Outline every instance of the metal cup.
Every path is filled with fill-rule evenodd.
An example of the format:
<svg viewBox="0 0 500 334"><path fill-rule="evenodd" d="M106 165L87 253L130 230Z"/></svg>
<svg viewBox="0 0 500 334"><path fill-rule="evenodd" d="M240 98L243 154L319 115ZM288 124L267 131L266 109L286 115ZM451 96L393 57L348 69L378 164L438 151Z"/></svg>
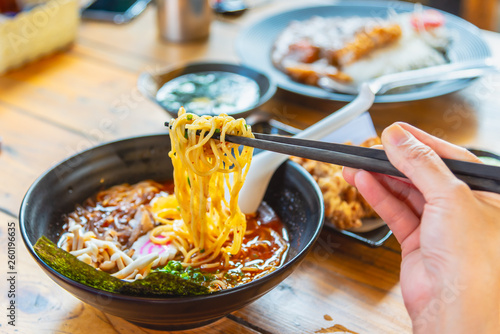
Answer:
<svg viewBox="0 0 500 334"><path fill-rule="evenodd" d="M213 17L213 11L211 6L209 0L157 0L158 22L158 26L161 37L167 41L176 42L184 42L207 38L209 34L211 24Z"/></svg>

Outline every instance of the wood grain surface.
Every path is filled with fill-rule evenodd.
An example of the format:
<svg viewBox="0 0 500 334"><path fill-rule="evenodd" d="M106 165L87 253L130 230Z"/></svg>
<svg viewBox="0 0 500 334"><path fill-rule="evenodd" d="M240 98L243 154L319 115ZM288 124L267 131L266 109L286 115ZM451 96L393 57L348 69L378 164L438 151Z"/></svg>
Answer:
<svg viewBox="0 0 500 334"><path fill-rule="evenodd" d="M499 11L499 1L495 0L462 0L461 5L461 16L472 23L482 29L486 29L494 31L497 31L498 27Z"/></svg>
<svg viewBox="0 0 500 334"><path fill-rule="evenodd" d="M208 41L182 44L166 43L157 37L154 6L129 24L121 26L94 22L82 22L77 42L68 49L29 64L0 78L0 260L2 271L6 273L7 225L12 222L16 224L21 201L30 184L48 168L64 158L100 143L121 138L164 131L163 122L169 119L166 113L139 93L136 87L137 76L143 71L152 71L192 60L238 61L232 44L241 28L263 16L301 4L299 0L263 3L239 18L219 18L214 22ZM306 259L293 274L275 289L254 303L209 326L181 333L333 333L340 332L369 333L410 333L411 325L403 303L399 284L400 248L393 236L380 248L370 248L325 228L319 239ZM500 153L499 113L500 75L492 73L463 90L446 96L415 102L376 105L369 110L378 131L395 121L406 121L434 134L461 145L488 150ZM158 333L151 330L143 329L84 304L61 288L46 276L27 252L17 228L17 327L8 326L4 311L0 319L0 333ZM303 129L342 107L344 103L320 101L280 91L262 110L276 119ZM484 37L491 47L496 59L500 59L500 34L484 32ZM0 303L3 311L8 306L4 274L1 280ZM327 1L311 1L311 3L332 3Z"/></svg>

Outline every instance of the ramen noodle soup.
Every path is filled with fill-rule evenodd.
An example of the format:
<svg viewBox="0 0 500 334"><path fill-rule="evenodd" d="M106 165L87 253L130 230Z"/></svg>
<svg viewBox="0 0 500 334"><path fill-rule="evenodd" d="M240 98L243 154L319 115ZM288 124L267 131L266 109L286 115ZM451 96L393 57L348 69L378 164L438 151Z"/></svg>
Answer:
<svg viewBox="0 0 500 334"><path fill-rule="evenodd" d="M281 33L275 42L271 56L274 65L295 80L310 85L316 85L320 77L326 77L345 84L358 84L382 75L437 65L447 62L445 51L450 42L450 32L444 27L445 20L444 15L435 10L421 10L418 6L414 13L392 14L387 18L357 17L313 17L304 21L294 21Z"/></svg>
<svg viewBox="0 0 500 334"><path fill-rule="evenodd" d="M236 145L225 141L226 134L254 137L250 129L242 118L236 120L224 114L214 117L189 114L181 108L178 118L170 121L171 157L174 169L173 182L159 182L147 180L134 184L123 184L101 191L76 207L74 211L65 216L65 222L58 246L84 262L119 279L130 281L141 279L156 270L165 271L208 287L212 291L222 290L240 285L261 277L277 269L285 259L288 247L288 237L282 223L271 208L264 201L255 215L243 215L238 206L238 197L251 161L253 149ZM219 135L220 140L212 138Z"/></svg>

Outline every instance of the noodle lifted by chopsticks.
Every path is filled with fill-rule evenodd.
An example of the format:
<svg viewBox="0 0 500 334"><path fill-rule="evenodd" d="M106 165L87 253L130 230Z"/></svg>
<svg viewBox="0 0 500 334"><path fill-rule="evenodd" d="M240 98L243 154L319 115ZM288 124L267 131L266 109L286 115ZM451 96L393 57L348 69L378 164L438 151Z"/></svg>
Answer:
<svg viewBox="0 0 500 334"><path fill-rule="evenodd" d="M239 152L237 145L225 141L225 134L235 135L253 138L252 132L243 119L235 119L224 114L215 117L190 114L181 108L177 119L170 121L170 134L172 149L170 155L174 168L175 195L179 204L181 216L187 230L187 237L194 247L181 247L181 251L186 252L183 265L210 267L220 266L220 262L213 263L221 254L227 263L229 256L239 253L246 228L246 219L238 205L238 197L252 159L253 148L245 147ZM229 204L225 198L225 187L229 191ZM212 135L220 133L220 140L211 139ZM156 236L158 231L153 230L152 237ZM162 229L161 225L155 229Z"/></svg>

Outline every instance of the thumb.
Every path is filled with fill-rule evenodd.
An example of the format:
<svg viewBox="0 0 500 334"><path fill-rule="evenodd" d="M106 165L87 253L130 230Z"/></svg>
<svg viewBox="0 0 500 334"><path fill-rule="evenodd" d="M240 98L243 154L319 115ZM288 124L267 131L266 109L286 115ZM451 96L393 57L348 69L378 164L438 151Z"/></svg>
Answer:
<svg viewBox="0 0 500 334"><path fill-rule="evenodd" d="M435 198L443 198L443 195L452 194L458 185L463 184L453 174L440 158L435 151L415 138L411 133L407 131L397 124L393 124L384 130L382 137L382 142L387 155L391 163L399 170L408 177L428 202Z"/></svg>

